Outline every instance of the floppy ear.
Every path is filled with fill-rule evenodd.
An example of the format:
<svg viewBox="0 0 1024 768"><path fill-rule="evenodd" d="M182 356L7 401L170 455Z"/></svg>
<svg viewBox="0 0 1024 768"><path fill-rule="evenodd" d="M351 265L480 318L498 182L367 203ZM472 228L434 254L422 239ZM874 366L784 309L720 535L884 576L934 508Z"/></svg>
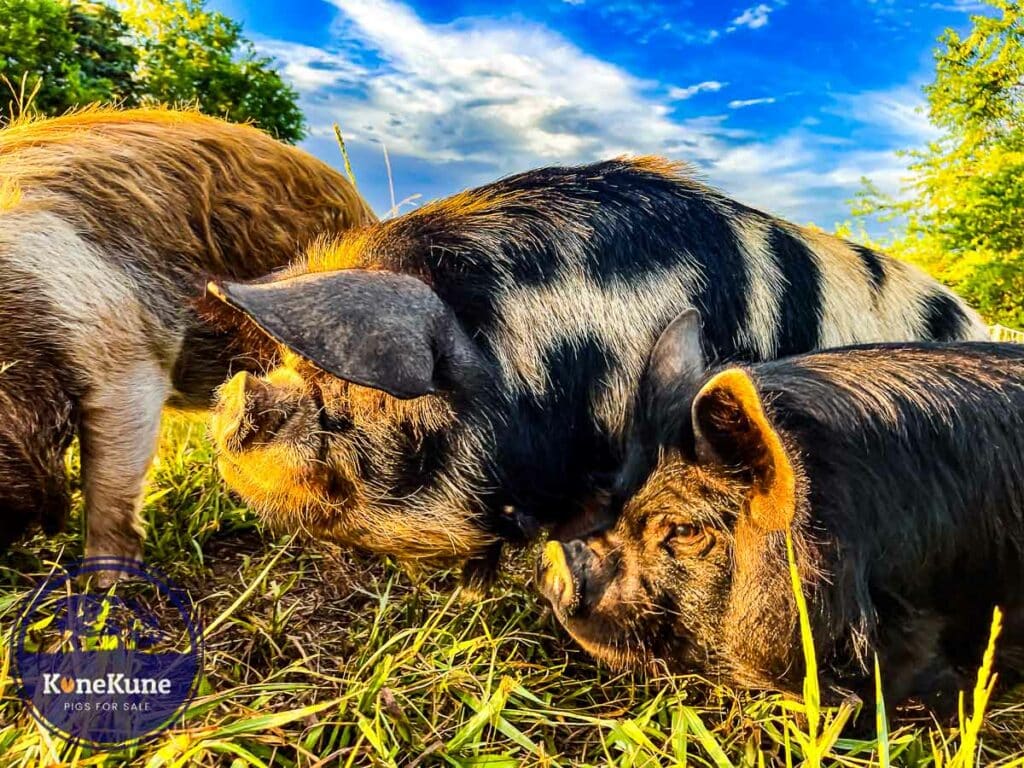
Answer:
<svg viewBox="0 0 1024 768"><path fill-rule="evenodd" d="M475 389L486 378L487 364L480 349L469 338L448 305L423 282L411 276L392 272L349 269L331 272L310 273L274 281L245 283L228 282L208 284L208 291L253 320L268 335L323 370L342 379L386 392L398 398L407 399L441 391L466 393Z"/></svg>
<svg viewBox="0 0 1024 768"><path fill-rule="evenodd" d="M764 531L786 530L792 522L796 505L796 481L795 472L782 440L767 418L761 399L751 378L742 369L732 368L716 375L702 387L692 403L692 415L698 460L740 467L749 473L752 483L749 501L749 511L754 523Z"/></svg>
<svg viewBox="0 0 1024 768"><path fill-rule="evenodd" d="M702 344L702 319L697 309L689 308L677 315L661 334L650 354L647 369L647 380L656 392L674 393L680 381L686 379L695 380L707 369L707 363Z"/></svg>

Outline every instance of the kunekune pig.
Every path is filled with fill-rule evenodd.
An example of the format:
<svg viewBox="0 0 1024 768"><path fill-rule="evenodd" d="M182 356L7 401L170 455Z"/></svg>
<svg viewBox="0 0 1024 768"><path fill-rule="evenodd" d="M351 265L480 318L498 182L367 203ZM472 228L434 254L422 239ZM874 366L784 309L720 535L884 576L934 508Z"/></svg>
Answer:
<svg viewBox="0 0 1024 768"><path fill-rule="evenodd" d="M808 607L818 662L827 685L871 697L876 653L889 703L920 697L943 711L973 678L982 657L995 605L1007 614L997 660L1005 670L1020 666L1024 596L1024 346L986 343L868 345L823 351L750 366L705 368L701 361L699 318L690 310L673 323L657 343L644 378L636 427L619 481L616 525L582 540L548 543L538 567L538 583L564 626L591 654L617 667L667 666L676 671L701 671L733 684L799 693L805 668L786 548L789 532Z"/></svg>
<svg viewBox="0 0 1024 768"><path fill-rule="evenodd" d="M487 572L502 541L522 541L542 527L576 516L602 491L601 475L614 469L645 357L661 331L687 305L705 313L709 349L716 358L758 360L857 341L982 338L986 332L978 317L954 295L913 267L827 235L778 220L709 189L680 167L655 157L535 170L506 178L355 232L318 249L302 264L258 285L227 281L213 290L289 349L284 365L261 378L241 373L222 389L212 424L226 481L277 526L404 558L472 558L471 571Z"/></svg>
<svg viewBox="0 0 1024 768"><path fill-rule="evenodd" d="M348 182L325 164L254 129L186 112L148 110L88 110L57 118L21 121L0 130L0 513L0 550L39 518L48 532L58 529L70 506L62 458L75 432L80 436L88 555L136 559L141 553L142 531L137 517L146 472L155 448L163 404L204 407L231 370L231 338L200 319L192 302L203 294L208 277L254 278L295 259L319 232L333 234L374 218Z"/></svg>

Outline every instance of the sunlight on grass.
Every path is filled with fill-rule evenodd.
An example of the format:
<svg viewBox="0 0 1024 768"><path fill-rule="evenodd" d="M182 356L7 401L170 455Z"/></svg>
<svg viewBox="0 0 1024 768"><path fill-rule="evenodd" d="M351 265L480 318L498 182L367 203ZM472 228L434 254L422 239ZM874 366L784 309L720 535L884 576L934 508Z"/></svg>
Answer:
<svg viewBox="0 0 1024 768"><path fill-rule="evenodd" d="M787 726L800 747L808 766L816 768L822 765L826 756L830 754L843 729L854 712L853 706L845 701L836 709L823 711L821 707L821 695L814 641L807 607L794 554L792 538L787 532L786 542L787 556L793 592L798 610L801 642L805 665L803 712L806 722L806 731L798 728L795 720L787 720Z"/></svg>
<svg viewBox="0 0 1024 768"><path fill-rule="evenodd" d="M890 767L889 740L889 734L879 662L876 654L874 658L874 670L876 705L876 735L878 747L878 762L879 768L886 768Z"/></svg>
<svg viewBox="0 0 1024 768"><path fill-rule="evenodd" d="M807 663L806 703L730 690L693 676L653 678L611 673L595 666L554 623L530 588L526 555L515 558L499 586L487 598L468 603L459 595L454 573L416 581L394 564L265 534L250 513L222 490L203 421L169 419L146 501L147 558L190 592L206 628L205 679L179 726L148 743L112 753L97 753L56 740L33 721L13 691L7 642L0 651L0 766L279 766L612 766L650 768L657 766L892 765L924 766L1011 765L1011 755L1024 753L1024 720L1019 707L1004 705L985 717L992 689L991 650L957 728L940 730L918 711L900 712L890 732L882 702L874 714L877 736L853 738L839 732L854 708L821 706L806 607L798 597ZM67 533L47 540L39 537L18 548L0 571L0 624L6 641L35 579L80 552L77 515Z"/></svg>

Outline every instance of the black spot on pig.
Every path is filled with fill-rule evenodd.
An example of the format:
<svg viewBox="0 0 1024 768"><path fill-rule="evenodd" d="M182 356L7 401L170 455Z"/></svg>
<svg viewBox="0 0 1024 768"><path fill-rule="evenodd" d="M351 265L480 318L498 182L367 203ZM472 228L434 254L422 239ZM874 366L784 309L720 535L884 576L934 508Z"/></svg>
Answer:
<svg viewBox="0 0 1024 768"><path fill-rule="evenodd" d="M887 277L885 266L884 259L879 253L865 246L851 243L851 248L860 258L871 279L872 285L877 293L881 292L885 284Z"/></svg>
<svg viewBox="0 0 1024 768"><path fill-rule="evenodd" d="M821 273L814 256L806 244L781 227L775 226L770 229L769 241L772 253L784 279L778 352L782 356L817 348L819 341L823 292ZM814 307L815 311L807 311L808 307Z"/></svg>
<svg viewBox="0 0 1024 768"><path fill-rule="evenodd" d="M925 326L929 338L941 341L954 340L961 337L963 330L970 322L969 318L961 305L955 298L944 292L936 292L925 297L923 313Z"/></svg>

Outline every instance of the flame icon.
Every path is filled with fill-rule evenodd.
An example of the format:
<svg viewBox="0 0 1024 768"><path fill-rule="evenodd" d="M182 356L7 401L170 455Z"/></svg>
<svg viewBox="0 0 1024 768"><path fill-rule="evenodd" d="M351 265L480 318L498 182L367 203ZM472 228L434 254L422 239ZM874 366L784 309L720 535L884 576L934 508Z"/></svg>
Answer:
<svg viewBox="0 0 1024 768"><path fill-rule="evenodd" d="M66 677L62 677L59 684L62 691L65 693L69 694L73 692L75 688L75 682L72 678Z"/></svg>

